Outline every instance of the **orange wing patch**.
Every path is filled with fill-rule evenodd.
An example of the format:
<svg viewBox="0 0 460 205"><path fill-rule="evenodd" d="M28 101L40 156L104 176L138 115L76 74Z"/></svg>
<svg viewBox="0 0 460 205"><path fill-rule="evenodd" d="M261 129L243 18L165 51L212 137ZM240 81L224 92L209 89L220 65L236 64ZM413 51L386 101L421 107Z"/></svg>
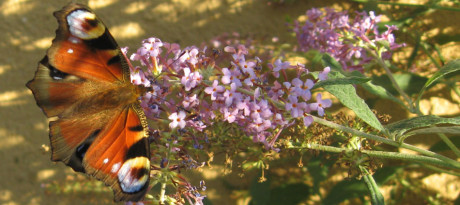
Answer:
<svg viewBox="0 0 460 205"><path fill-rule="evenodd" d="M49 50L49 56L55 56L49 60L51 60L51 64L58 68L62 72L77 76L81 78L96 81L105 81L110 82L123 81L122 72L122 65L120 62L119 50L95 50L82 43L74 43L70 41L62 41L59 46Z"/></svg>

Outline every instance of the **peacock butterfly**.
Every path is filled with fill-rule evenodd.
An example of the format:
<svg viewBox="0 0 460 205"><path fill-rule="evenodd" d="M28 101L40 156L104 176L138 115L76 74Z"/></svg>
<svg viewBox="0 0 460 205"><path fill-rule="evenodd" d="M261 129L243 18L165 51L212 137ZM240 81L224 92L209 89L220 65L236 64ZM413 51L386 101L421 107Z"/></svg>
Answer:
<svg viewBox="0 0 460 205"><path fill-rule="evenodd" d="M26 84L32 92L38 105L49 119L49 134L52 153L51 161L61 161L75 170L93 176L102 181L114 190L114 201L137 201L142 200L149 186L150 168L150 157L147 120L138 100L141 95L146 92L146 88L131 84L129 68L120 49L104 24L87 6L71 3L61 10L54 13L59 25L55 38L45 57L40 61L34 78Z"/></svg>

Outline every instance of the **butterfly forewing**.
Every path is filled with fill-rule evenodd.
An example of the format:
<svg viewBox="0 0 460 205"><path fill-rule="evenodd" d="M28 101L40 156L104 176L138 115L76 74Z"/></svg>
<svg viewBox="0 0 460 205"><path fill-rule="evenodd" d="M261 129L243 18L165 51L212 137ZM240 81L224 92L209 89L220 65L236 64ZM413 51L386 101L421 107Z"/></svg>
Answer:
<svg viewBox="0 0 460 205"><path fill-rule="evenodd" d="M129 70L118 46L105 26L89 8L78 4L71 4L55 13L59 26L54 40L44 59L40 62L34 78L27 85L32 91L39 106L50 119L50 137L53 161L62 161L76 171L83 172L93 176L111 186L114 191L116 201L140 201L144 196L149 186L150 160L149 147L147 137L147 124L145 116L138 102L138 97L142 94L142 90L130 83Z"/></svg>
<svg viewBox="0 0 460 205"><path fill-rule="evenodd" d="M88 80L113 82L119 80L126 81L129 77L129 69L123 69L124 62L120 56L120 51L117 44L104 24L97 17L94 13L84 6L77 4L71 4L54 13L60 26L56 32L56 36L51 47L48 51L48 56L55 65L62 72L81 77Z"/></svg>

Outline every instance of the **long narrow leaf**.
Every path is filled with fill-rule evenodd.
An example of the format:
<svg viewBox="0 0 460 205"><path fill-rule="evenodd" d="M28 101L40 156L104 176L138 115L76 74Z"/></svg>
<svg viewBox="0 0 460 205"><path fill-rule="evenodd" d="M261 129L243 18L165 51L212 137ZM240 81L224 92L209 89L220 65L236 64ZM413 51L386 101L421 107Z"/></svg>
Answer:
<svg viewBox="0 0 460 205"><path fill-rule="evenodd" d="M431 127L418 129L410 131L406 133L405 133L403 137L406 138L413 135L422 134L433 134L437 133L452 134L460 134L460 126L454 126L452 127Z"/></svg>
<svg viewBox="0 0 460 205"><path fill-rule="evenodd" d="M383 195L382 195L376 182L373 177L369 172L366 167L362 166L363 165L358 165L359 168L363 174L363 179L370 193L371 199L371 203L374 205L383 205L385 204Z"/></svg>
<svg viewBox="0 0 460 205"><path fill-rule="evenodd" d="M404 102L403 102L398 98L396 97L390 92L383 87L379 85L374 84L372 81L368 81L360 84L359 85L369 92L379 97L386 99L388 99L400 104L400 105L405 106ZM353 76L359 77L361 78L365 78L365 77L361 72L355 71L350 74Z"/></svg>
<svg viewBox="0 0 460 205"><path fill-rule="evenodd" d="M379 188L371 174L367 174L363 176L364 181L370 193L371 199L371 203L374 205L383 205L385 204L383 196L380 191Z"/></svg>
<svg viewBox="0 0 460 205"><path fill-rule="evenodd" d="M355 87L349 84L347 85L323 85L324 89L339 99L342 104L353 111L358 117L371 126L376 129L380 131L384 131L384 128L375 115L364 101L364 100L357 95ZM323 57L323 62L324 66L330 66L332 71L328 75L329 80L340 79L346 78L345 76L339 72L342 68L338 62L333 58L326 54Z"/></svg>
<svg viewBox="0 0 460 205"><path fill-rule="evenodd" d="M404 135L407 131L418 128L427 127L432 125L441 124L447 124L460 125L460 117L452 118L443 118L435 116L429 115L431 116L425 116L415 117L413 118L400 121L387 125L386 127L389 131L391 135L400 140L400 137Z"/></svg>
<svg viewBox="0 0 460 205"><path fill-rule="evenodd" d="M316 83L312 89L323 87L327 85L351 85L365 83L369 81L370 81L370 79L365 77L351 76L349 77L339 78L323 80L324 81L318 81L320 82Z"/></svg>
<svg viewBox="0 0 460 205"><path fill-rule="evenodd" d="M460 71L460 59L456 59L448 63L432 76L425 84L423 88L425 89L442 77L446 75L456 71Z"/></svg>
<svg viewBox="0 0 460 205"><path fill-rule="evenodd" d="M339 99L342 104L353 111L360 118L365 122L374 128L382 132L384 128L375 115L364 101L364 100L359 97L356 93L355 88L351 85L323 85L324 89ZM343 75L337 72L332 72L328 75L330 79L338 79L343 78Z"/></svg>
<svg viewBox="0 0 460 205"><path fill-rule="evenodd" d="M419 93L416 101L417 108L419 104L419 102L423 94L428 88L430 86L435 82L444 76L451 73L458 71L460 71L460 59L456 59L448 63L437 72L430 78L428 80L422 88Z"/></svg>

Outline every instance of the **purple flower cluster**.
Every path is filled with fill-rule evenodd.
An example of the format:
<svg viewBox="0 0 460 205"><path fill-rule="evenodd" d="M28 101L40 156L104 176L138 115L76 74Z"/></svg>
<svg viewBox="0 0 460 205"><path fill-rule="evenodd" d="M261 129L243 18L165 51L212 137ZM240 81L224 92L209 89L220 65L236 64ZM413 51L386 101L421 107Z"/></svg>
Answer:
<svg viewBox="0 0 460 205"><path fill-rule="evenodd" d="M308 51L312 49L329 54L339 62L345 70L350 71L357 70L362 72L365 65L370 63L373 59L373 55L369 54L369 50L377 51L384 49L380 56L384 59L390 59L392 55L393 50L405 45L396 43L392 32L398 29L394 26L387 26L387 31L380 34L376 23L380 22L380 16L375 16L374 12L358 12L355 18L351 20L346 11L338 12L331 8L325 8L324 11L314 8L305 12L308 19L304 24L295 21L293 29L296 35L299 45L300 51ZM387 48L378 43L386 40L389 46Z"/></svg>
<svg viewBox="0 0 460 205"><path fill-rule="evenodd" d="M330 69L328 67L319 75L319 79L307 79L308 70L301 64L294 65L278 60L264 67L260 58L247 59L248 51L245 46L241 45L235 47L227 46L223 50L230 55L230 60L223 69L214 63L212 51L207 53L206 48L189 47L182 49L176 44L165 43L156 38L150 38L143 41L142 47L130 57L131 61L139 61L146 69L130 66L132 83L151 88L141 99L141 104L148 118L161 118L161 115L166 115L170 119L169 128L189 128L201 131L217 120L237 124L248 136L252 136L253 141L263 143L267 149L272 149L278 135L276 129L285 128L298 119L303 121L305 126L309 126L314 120L309 114L315 110L320 116L324 115L324 109L331 106L331 100L323 100L321 94L316 95L316 101L312 102L312 96L311 89L318 80L325 80ZM297 75L290 78L285 74L288 69L297 71Z"/></svg>

